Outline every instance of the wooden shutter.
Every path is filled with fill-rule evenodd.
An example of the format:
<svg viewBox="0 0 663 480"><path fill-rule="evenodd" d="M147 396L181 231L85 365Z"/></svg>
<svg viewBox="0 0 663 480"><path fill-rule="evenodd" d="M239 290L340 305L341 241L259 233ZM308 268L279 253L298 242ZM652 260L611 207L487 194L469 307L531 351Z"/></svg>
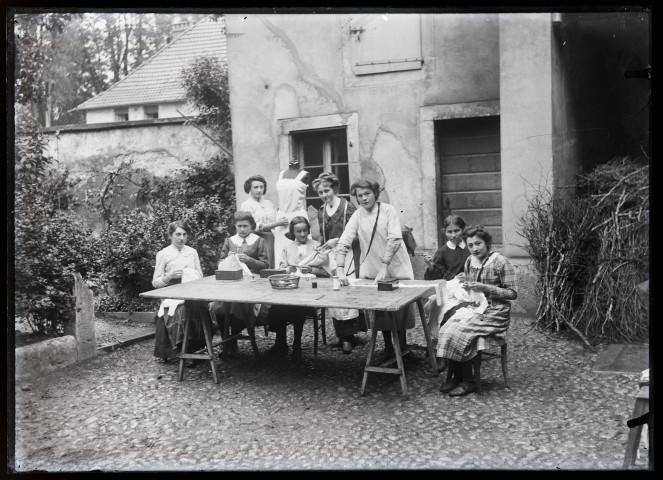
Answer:
<svg viewBox="0 0 663 480"><path fill-rule="evenodd" d="M422 62L420 14L399 14L397 15L371 15L358 20L350 28L352 51L352 60L353 72L357 75L361 75L408 70L421 69Z"/></svg>

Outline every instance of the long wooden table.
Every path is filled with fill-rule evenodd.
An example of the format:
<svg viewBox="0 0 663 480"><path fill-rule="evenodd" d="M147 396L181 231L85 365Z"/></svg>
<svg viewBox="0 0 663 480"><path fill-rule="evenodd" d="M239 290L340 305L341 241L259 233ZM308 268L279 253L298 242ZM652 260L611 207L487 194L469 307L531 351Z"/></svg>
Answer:
<svg viewBox="0 0 663 480"><path fill-rule="evenodd" d="M378 366L371 365L375 348L377 331L371 327L372 332L361 390L362 396L365 391L368 374L375 372L395 374L400 376L403 393L407 397L407 386L400 344L397 334L395 319L393 313L413 303L418 307L432 369L431 374L438 375L437 366L429 332L423 309L422 298L433 293L438 281L401 280L397 289L393 291L378 291L376 285L370 280L357 280L354 285L343 286L338 290L332 290L332 280L326 278L300 279L298 288L285 290L273 288L267 279L216 280L213 275L202 279L161 288L139 294L143 297L166 299L179 299L187 301L214 301L248 303L258 303L274 305L308 306L316 308L334 307L339 308L351 308L360 310L390 312L389 318L396 357ZM208 354L203 357L211 361L212 371L217 383L211 342L208 338L207 343ZM180 360L180 379L185 356L181 353ZM186 354L186 358L202 358L191 354ZM317 288L312 288L312 281L317 282ZM388 368L396 362L398 368ZM203 322L206 330L208 326Z"/></svg>

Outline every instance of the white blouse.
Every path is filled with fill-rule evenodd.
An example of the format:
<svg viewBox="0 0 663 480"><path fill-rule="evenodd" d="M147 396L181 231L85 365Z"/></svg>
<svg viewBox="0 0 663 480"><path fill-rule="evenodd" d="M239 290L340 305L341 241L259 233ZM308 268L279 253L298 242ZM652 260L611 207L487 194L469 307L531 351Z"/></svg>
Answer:
<svg viewBox="0 0 663 480"><path fill-rule="evenodd" d="M179 250L171 244L158 252L156 256L156 264L153 276L152 284L154 288L160 288L169 285L163 279L164 276L174 270L189 268L194 269L202 279L203 275L198 255L195 249L185 245Z"/></svg>
<svg viewBox="0 0 663 480"><path fill-rule="evenodd" d="M240 209L251 213L256 223L256 230L260 231L263 224L275 222L276 217L276 210L272 202L264 198L259 201L256 200L251 196L241 204Z"/></svg>

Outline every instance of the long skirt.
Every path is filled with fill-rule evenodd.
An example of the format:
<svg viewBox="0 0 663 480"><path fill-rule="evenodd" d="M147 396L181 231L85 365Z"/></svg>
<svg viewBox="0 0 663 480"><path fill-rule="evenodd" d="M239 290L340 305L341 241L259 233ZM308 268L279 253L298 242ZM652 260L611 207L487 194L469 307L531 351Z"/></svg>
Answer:
<svg viewBox="0 0 663 480"><path fill-rule="evenodd" d="M220 333L223 333L223 322L226 315L229 315L229 324L232 332L239 333L249 326L260 326L267 325L267 319L268 305L260 304L260 309L257 316L255 310L255 304L234 302L223 302L217 301L209 303L210 312L212 313L212 317L217 323Z"/></svg>
<svg viewBox="0 0 663 480"><path fill-rule="evenodd" d="M395 314L396 326L397 330L402 330L404 325L407 330L415 327L415 316L414 305L410 304L395 312L368 311L367 322L370 328L385 331L391 330L391 327L388 314L392 313Z"/></svg>
<svg viewBox="0 0 663 480"><path fill-rule="evenodd" d="M173 315L168 315L167 310L163 316L158 316L156 320L156 326L154 356L165 359L175 358L180 351L184 337L184 322L187 314L190 314L192 320L189 324L187 347L187 352L183 353L190 353L201 349L206 346L202 321L208 322L211 331L211 322L207 302L201 301L188 301L183 304L178 305Z"/></svg>
<svg viewBox="0 0 663 480"><path fill-rule="evenodd" d="M453 316L445 322L439 330L437 350L436 356L460 362L469 361L477 355L477 341L478 337L507 332L510 322L510 306L503 305L488 308L484 314L477 314L469 318Z"/></svg>
<svg viewBox="0 0 663 480"><path fill-rule="evenodd" d="M300 323L303 324L307 315L314 315L312 307L278 305L271 305L269 309L269 313L267 317L269 327L269 331L274 332L282 331L289 323L296 324Z"/></svg>
<svg viewBox="0 0 663 480"><path fill-rule="evenodd" d="M345 319L338 319L332 315L333 323L336 335L340 339L354 335L360 331L365 332L367 331L366 323L363 315L359 315L359 311L355 310L356 314L353 318ZM328 311L332 309L328 309Z"/></svg>

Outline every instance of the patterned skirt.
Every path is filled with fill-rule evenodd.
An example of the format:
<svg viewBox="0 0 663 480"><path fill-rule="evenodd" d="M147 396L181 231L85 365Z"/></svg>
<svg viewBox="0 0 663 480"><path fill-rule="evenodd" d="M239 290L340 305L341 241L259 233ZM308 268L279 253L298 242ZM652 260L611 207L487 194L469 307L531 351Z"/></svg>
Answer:
<svg viewBox="0 0 663 480"><path fill-rule="evenodd" d="M492 335L498 333L503 333L507 331L510 323L510 305L490 305L484 314L478 314L468 318L460 318L453 316L440 327L438 337L437 356L448 359L461 362L469 361L477 355L477 341L479 337Z"/></svg>

